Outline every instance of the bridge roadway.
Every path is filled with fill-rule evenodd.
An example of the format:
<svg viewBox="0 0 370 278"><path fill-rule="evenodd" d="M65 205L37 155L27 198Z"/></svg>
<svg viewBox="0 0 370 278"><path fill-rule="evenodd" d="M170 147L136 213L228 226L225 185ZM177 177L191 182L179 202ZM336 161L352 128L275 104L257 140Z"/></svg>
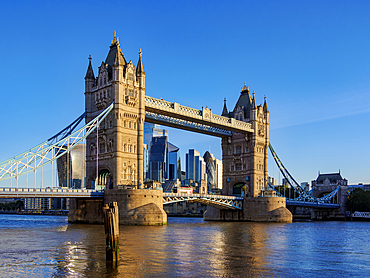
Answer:
<svg viewBox="0 0 370 278"><path fill-rule="evenodd" d="M43 189L25 188L0 188L0 198L72 198L76 197L89 198L104 198L104 190L86 189L47 188ZM168 204L185 201L190 202L197 202L216 207L220 209L242 210L242 205L243 197L203 194L165 193L164 191L163 196L163 204ZM320 208L328 208L335 209L339 208L339 204L334 204L315 202L296 201L287 199L286 204L288 206Z"/></svg>
<svg viewBox="0 0 370 278"><path fill-rule="evenodd" d="M36 189L32 188L0 188L0 198L71 198L77 197L88 198L104 198L104 190L86 189L77 189L55 188ZM163 204L169 204L183 201L204 203L205 204L214 206L221 209L242 209L242 202L243 198L239 197L205 194L190 194L168 193L163 193Z"/></svg>

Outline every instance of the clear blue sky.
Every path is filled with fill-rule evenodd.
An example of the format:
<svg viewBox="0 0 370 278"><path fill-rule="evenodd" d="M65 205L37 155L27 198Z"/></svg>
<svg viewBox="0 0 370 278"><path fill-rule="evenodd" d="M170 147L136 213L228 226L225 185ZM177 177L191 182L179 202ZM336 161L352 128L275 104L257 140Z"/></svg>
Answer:
<svg viewBox="0 0 370 278"><path fill-rule="evenodd" d="M84 78L91 53L95 72L108 53L110 42L116 29L124 56L136 65L140 48L142 49L148 95L197 108L207 105L220 115L226 97L229 110L233 109L245 80L256 93L257 104L262 103L266 94L270 115L270 140L281 159L298 182L314 180L319 170L323 173L339 171L351 183L370 183L370 150L369 146L370 98L370 1L102 1L1 1L0 18L1 95L0 108L1 123L0 160L5 160L35 145L59 131L84 111ZM182 156L192 147L203 153L210 148L217 158L221 158L220 139L170 129L170 141L181 148ZM270 159L269 172L278 176Z"/></svg>

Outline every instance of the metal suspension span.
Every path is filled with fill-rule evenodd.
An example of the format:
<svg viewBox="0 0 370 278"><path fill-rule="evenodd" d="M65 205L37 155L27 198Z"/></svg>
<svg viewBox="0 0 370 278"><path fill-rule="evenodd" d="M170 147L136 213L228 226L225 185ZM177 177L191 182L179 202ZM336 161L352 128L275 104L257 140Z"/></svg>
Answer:
<svg viewBox="0 0 370 278"><path fill-rule="evenodd" d="M168 204L185 201L190 202L196 202L201 203L221 209L237 210L241 210L242 208L243 197L227 196L218 195L202 194L190 194L168 193L163 193L163 204Z"/></svg>
<svg viewBox="0 0 370 278"><path fill-rule="evenodd" d="M333 197L337 194L340 188L339 186L333 191L327 195L324 196L320 198L315 198L317 197L312 196L312 191L306 192L297 182L289 172L283 164L277 155L270 142L269 147L269 148L274 159L274 160L279 168L280 172L281 172L285 179L290 185L298 194L299 195L297 198L291 199L297 201L313 202L326 203L330 202ZM282 197L287 197L285 196L284 196L279 192L269 183L268 182L269 187L277 192L278 195Z"/></svg>
<svg viewBox="0 0 370 278"><path fill-rule="evenodd" d="M36 172L36 170L54 161L74 148L78 144L83 141L86 137L96 129L114 107L114 101L108 107L92 120L82 127L74 131L78 125L86 116L86 111L72 123L54 136L34 147L10 159L4 161L0 163L0 181L13 178L17 178L22 175L32 172Z"/></svg>

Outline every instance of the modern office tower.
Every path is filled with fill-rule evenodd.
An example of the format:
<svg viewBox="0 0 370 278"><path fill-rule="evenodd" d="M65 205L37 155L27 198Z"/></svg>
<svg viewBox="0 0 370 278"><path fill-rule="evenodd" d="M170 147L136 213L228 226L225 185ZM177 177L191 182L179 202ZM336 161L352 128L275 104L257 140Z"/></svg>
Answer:
<svg viewBox="0 0 370 278"><path fill-rule="evenodd" d="M212 154L208 151L207 150L203 156L204 161L206 165L207 182L207 186L208 192L209 192L216 188L216 167L214 155Z"/></svg>
<svg viewBox="0 0 370 278"><path fill-rule="evenodd" d="M201 157L199 152L193 149L190 149L188 153L186 155L186 179L188 180L192 180L195 182L199 182L202 180L206 181L207 180L206 171L206 163L205 163L203 158Z"/></svg>
<svg viewBox="0 0 370 278"><path fill-rule="evenodd" d="M216 177L216 189L222 189L223 171L222 160L216 159L215 160Z"/></svg>
<svg viewBox="0 0 370 278"><path fill-rule="evenodd" d="M162 183L165 181L166 175L167 148L168 137L166 136L162 136L160 137L153 137L152 140L150 149L149 164L149 180L158 181Z"/></svg>
<svg viewBox="0 0 370 278"><path fill-rule="evenodd" d="M85 188L86 163L85 162L86 152L86 148L85 144L78 144L71 150L67 153L57 159L57 166L59 186L61 187L65 187L78 189ZM67 146L64 147L67 149Z"/></svg>
<svg viewBox="0 0 370 278"><path fill-rule="evenodd" d="M155 137L168 136L168 130L162 129L161 130L160 125L156 124L149 123L145 122L144 125L144 144L145 144L150 147L152 138Z"/></svg>
<svg viewBox="0 0 370 278"><path fill-rule="evenodd" d="M172 144L168 142L168 136L160 136L158 137L152 137L150 150L149 153L149 171L148 180L158 181L162 183L166 180L175 180L181 178L181 173L180 152L179 148Z"/></svg>
<svg viewBox="0 0 370 278"><path fill-rule="evenodd" d="M169 142L167 142L167 149L168 153L167 160L167 172L166 179L171 180L177 180L175 179L181 180L181 166L180 153L180 149L174 145Z"/></svg>
<svg viewBox="0 0 370 278"><path fill-rule="evenodd" d="M149 165L150 161L150 154L152 142L152 138L156 137L167 136L168 136L168 130L161 129L159 125L145 122L144 125L144 160L143 164L144 172L144 179L145 181L152 180L150 176L149 169L150 169Z"/></svg>

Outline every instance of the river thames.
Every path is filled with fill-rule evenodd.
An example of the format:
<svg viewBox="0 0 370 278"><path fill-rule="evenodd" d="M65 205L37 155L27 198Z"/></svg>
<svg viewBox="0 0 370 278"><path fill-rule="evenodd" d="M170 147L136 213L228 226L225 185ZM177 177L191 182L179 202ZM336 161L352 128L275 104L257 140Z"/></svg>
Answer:
<svg viewBox="0 0 370 278"><path fill-rule="evenodd" d="M168 218L168 226L120 226L120 262L118 268L113 270L105 263L105 237L103 225L86 225L68 224L66 216L2 215L0 217L0 277L370 277L370 222L296 222L289 224L234 222L206 222L199 218Z"/></svg>

